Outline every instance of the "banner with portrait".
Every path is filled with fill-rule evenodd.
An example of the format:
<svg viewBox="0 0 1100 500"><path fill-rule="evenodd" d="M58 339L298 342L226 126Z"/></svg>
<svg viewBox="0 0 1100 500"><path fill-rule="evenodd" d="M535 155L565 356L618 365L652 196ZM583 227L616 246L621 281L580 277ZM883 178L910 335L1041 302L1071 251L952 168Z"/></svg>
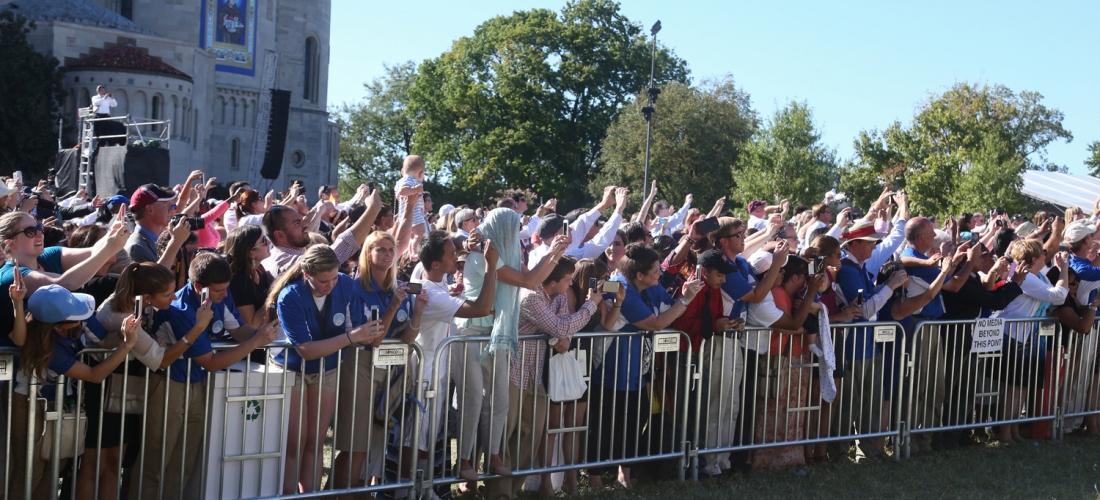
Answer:
<svg viewBox="0 0 1100 500"><path fill-rule="evenodd" d="M216 71L220 71L255 76L257 0L202 0L202 24L200 34L200 46L216 58Z"/></svg>

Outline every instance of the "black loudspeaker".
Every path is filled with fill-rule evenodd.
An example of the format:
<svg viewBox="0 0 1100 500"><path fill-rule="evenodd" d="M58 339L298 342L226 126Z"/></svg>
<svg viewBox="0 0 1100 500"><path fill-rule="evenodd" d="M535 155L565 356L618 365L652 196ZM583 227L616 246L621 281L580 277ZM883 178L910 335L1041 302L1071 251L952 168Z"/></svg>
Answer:
<svg viewBox="0 0 1100 500"><path fill-rule="evenodd" d="M271 89L271 106L266 149L264 159L260 173L262 178L276 180L280 174L284 155L289 115L291 92L287 90Z"/></svg>

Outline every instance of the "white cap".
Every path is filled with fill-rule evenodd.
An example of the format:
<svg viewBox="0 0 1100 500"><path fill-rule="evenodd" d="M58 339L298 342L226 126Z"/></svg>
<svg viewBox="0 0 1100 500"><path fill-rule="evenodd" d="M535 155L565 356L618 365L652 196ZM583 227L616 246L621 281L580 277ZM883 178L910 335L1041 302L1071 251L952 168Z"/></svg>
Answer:
<svg viewBox="0 0 1100 500"><path fill-rule="evenodd" d="M1075 221L1067 226L1064 232L1064 241L1070 244L1074 244L1082 240L1092 234L1096 232L1097 225L1089 225L1083 221Z"/></svg>

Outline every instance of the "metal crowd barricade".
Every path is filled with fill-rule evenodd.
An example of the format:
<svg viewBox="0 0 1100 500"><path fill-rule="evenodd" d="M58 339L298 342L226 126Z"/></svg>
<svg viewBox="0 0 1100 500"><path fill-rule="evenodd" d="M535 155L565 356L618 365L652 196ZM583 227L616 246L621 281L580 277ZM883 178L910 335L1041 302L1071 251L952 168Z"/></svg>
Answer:
<svg viewBox="0 0 1100 500"><path fill-rule="evenodd" d="M688 431L695 424L688 419L691 347L689 338L679 331L629 333L581 332L572 336L578 347L573 350L589 388L581 399L571 402L551 403L532 363L544 365L543 377L549 377L546 353L538 353L538 344L549 350L547 335L520 336L520 349L515 357L484 354L490 335L460 335L447 337L436 349L432 381L425 381L428 430L440 430L438 436L429 432L429 458L423 488L446 487L466 480L459 476L461 460L468 460L481 480L501 479L492 473L489 455L498 454L515 477L588 468L592 469L662 460L675 462L678 479L684 479L689 450ZM605 375L605 369L626 366L626 387L618 387L623 381L613 375ZM525 391L511 380L511 373L531 372ZM563 445L562 463L555 464L554 457L558 443ZM558 428L548 429L552 416L558 416ZM527 348L533 351L530 364L523 354ZM571 420L562 417L572 411ZM452 401L461 407L452 409Z"/></svg>
<svg viewBox="0 0 1100 500"><path fill-rule="evenodd" d="M805 459L803 446L859 440L865 455L878 453L867 446L883 447L875 441L891 436L898 444L904 424L900 409L901 369L906 362L905 335L900 324L892 322L831 325L836 367L832 376L835 398L830 402L823 400L819 365L822 361L809 350L809 336L776 332L771 328L750 327L736 331L718 332L701 346L701 358L692 375L702 389L697 396L696 416L698 420L693 441L699 445L693 453L693 476L697 476L699 467L707 474L718 474L734 465L731 460L761 460L798 463ZM746 456L730 457L731 452L748 452Z"/></svg>
<svg viewBox="0 0 1100 500"><path fill-rule="evenodd" d="M1064 350L1062 355L1063 371L1063 382L1060 403L1060 413L1056 430L1059 439L1063 438L1067 430L1073 430L1079 427L1085 417L1100 415L1100 360L1097 355L1100 351L1100 323L1094 322L1090 331L1086 335L1063 326L1061 339ZM1096 432L1096 428L1089 431Z"/></svg>
<svg viewBox="0 0 1100 500"><path fill-rule="evenodd" d="M971 348L976 324L974 320L950 321L924 321L917 324L913 337L914 367L908 383L907 409L908 419L912 424L907 431L913 436L905 441L904 455L909 457L913 441L919 448L930 447L931 433L1028 422L1054 421L1058 418L1063 354L1070 356L1074 350L1064 351L1060 326L1055 318L1004 319L1001 348L991 352L972 352Z"/></svg>
<svg viewBox="0 0 1100 500"><path fill-rule="evenodd" d="M290 345L273 343L226 370L206 374L205 386L166 382L164 373L151 372L137 361L125 362L100 385L59 377L54 401L27 405L27 447L12 449L12 378L17 349L0 349L0 381L5 380L4 482L4 498L32 498L32 483L38 476L39 494L55 498L75 499L79 490L96 498L260 498L314 498L353 494L391 495L400 489L415 495L414 475L399 476L404 450L391 439L381 439L381 448L364 454L388 463L371 482L371 463L364 459L360 470L351 471L352 460L346 461L345 478L365 480L365 484L342 486L335 484L340 444L333 439L345 432L352 443L357 433L365 433L368 445L374 445L372 433L401 434L402 428L419 426L420 373L407 360L420 349L389 339L373 350L346 349L331 373L354 393L363 382L369 384L366 401L336 400L333 423L319 421L313 431L325 436L315 451L326 466L316 471L322 490L298 494L285 494L286 469L299 470L298 464L287 464L291 398L297 388L300 402L306 391L299 374L284 369L268 355ZM13 460L27 463L20 492L10 487ZM110 349L84 349L80 359L93 366ZM106 413L110 382L122 385L115 394L120 413ZM150 419L155 412L166 412L183 410L182 423L169 422L168 418ZM153 467L162 484L145 483L144 467ZM163 482L176 473L183 487L166 489ZM173 457L166 456L170 430L175 440ZM28 393L37 394L41 384L31 379ZM391 399L371 398L383 387ZM215 351L233 348L238 344L214 344ZM128 438L126 453L117 445ZM365 375L358 373L364 365L372 371ZM337 415L341 403L349 414ZM47 456L41 440L49 439ZM177 459L190 454L196 458L191 461ZM300 417L307 404L298 409Z"/></svg>

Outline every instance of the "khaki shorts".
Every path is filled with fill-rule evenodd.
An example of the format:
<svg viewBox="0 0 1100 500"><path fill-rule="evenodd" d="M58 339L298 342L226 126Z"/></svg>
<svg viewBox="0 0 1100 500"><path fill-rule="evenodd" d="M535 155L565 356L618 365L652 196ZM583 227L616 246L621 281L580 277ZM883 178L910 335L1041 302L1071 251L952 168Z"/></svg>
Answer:
<svg viewBox="0 0 1100 500"><path fill-rule="evenodd" d="M374 414L376 397L381 393L387 381L387 369L373 367L371 352L359 349L347 353L342 362L340 370L340 386L337 392L338 409L336 415L336 427L333 446L339 451L366 452L369 447L384 445L385 429L375 423Z"/></svg>
<svg viewBox="0 0 1100 500"><path fill-rule="evenodd" d="M323 392L337 392L337 369L333 369L323 372L325 380L321 380L321 372L310 374L298 374L300 379L304 381L306 387L311 388L320 387ZM299 384L295 384L296 389Z"/></svg>

